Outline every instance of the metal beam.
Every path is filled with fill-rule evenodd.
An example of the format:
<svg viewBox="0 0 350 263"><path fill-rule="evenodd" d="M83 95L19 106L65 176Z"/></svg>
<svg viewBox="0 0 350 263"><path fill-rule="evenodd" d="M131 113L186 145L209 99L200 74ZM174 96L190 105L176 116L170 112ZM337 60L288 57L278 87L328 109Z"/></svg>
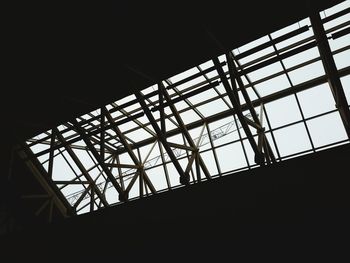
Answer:
<svg viewBox="0 0 350 263"><path fill-rule="evenodd" d="M349 34L350 34L350 27L346 27L348 28L345 28L341 30L336 32L337 33L332 34L332 39L334 40L341 37L346 35Z"/></svg>
<svg viewBox="0 0 350 263"><path fill-rule="evenodd" d="M113 128L115 126L121 125L126 123L133 119L138 118L143 116L144 114L145 113L141 112L117 122L114 122L111 124L106 125L104 128L106 130ZM81 140L82 138L78 136L79 137L69 140L64 140L67 142L58 144L53 147L54 150L72 144ZM92 131L88 132L87 131L87 136L91 136L96 135L100 133L102 129L100 128L98 128ZM37 157L45 154L49 153L50 149L48 149L35 154ZM79 126L80 124L82 122L79 122Z"/></svg>
<svg viewBox="0 0 350 263"><path fill-rule="evenodd" d="M71 206L66 199L62 193L53 182L49 176L46 171L29 147L24 143L20 145L21 149L18 152L19 156L23 159L27 166L33 174L43 188L49 196L53 197L56 206L64 217L73 216L75 213Z"/></svg>
<svg viewBox="0 0 350 263"><path fill-rule="evenodd" d="M312 13L310 16L311 23L314 30L315 37L317 41L317 45L326 74L327 75L329 84L338 109L345 129L349 139L350 137L350 112L348 104L342 85L334 59L328 41L319 13Z"/></svg>
<svg viewBox="0 0 350 263"><path fill-rule="evenodd" d="M100 150L101 158L104 159L105 159L105 108L103 107L101 107L100 112L100 125L101 129L100 138Z"/></svg>
<svg viewBox="0 0 350 263"><path fill-rule="evenodd" d="M161 81L158 85L158 91L159 95L158 99L159 103L159 110L160 116L161 130L164 135L166 132L166 124L165 119L164 104L163 91L165 87L164 86L162 82Z"/></svg>
<svg viewBox="0 0 350 263"><path fill-rule="evenodd" d="M316 86L323 84L327 82L327 76L324 75L313 79L286 89L276 92L256 100L252 101L253 107L261 105L261 103L266 104L273 101L280 99L298 92L309 89ZM235 114L235 109L229 109L222 112L206 117L205 119L196 121L186 125L187 131L201 126L205 123L211 123L224 118L232 116L233 111ZM134 149L150 144L157 140L157 138L149 138L142 141L138 142L131 146L133 150ZM181 128L175 128L166 132L166 137L170 137L181 133ZM339 70L339 76L342 77L350 74L350 67L347 67ZM242 112L248 109L247 104L242 104ZM120 154L125 152L125 149L116 150L116 154ZM144 107L147 107L146 103Z"/></svg>
<svg viewBox="0 0 350 263"><path fill-rule="evenodd" d="M228 96L235 110L230 110L232 115L236 114L246 135L247 135L248 140L255 154L255 162L260 165L264 165L264 157L263 153L259 150L251 131L249 128L247 123L242 112L242 108L234 94L226 77L222 68L219 63L219 61L216 57L212 60L217 67L217 70L222 82Z"/></svg>
<svg viewBox="0 0 350 263"><path fill-rule="evenodd" d="M195 148L185 145L181 145L179 144L168 142L169 146L175 148L177 148L190 151L195 151Z"/></svg>
<svg viewBox="0 0 350 263"><path fill-rule="evenodd" d="M125 199L124 192L109 169L108 168L106 164L97 151L94 147L83 128L79 125L77 121L71 121L74 126L76 130L80 135L90 151L100 166L110 181L119 194L119 197L120 201L126 201ZM109 117L108 113L106 115L108 120L108 118ZM100 191L98 189L97 195Z"/></svg>
<svg viewBox="0 0 350 263"><path fill-rule="evenodd" d="M178 86L196 78L215 70L215 68L217 67L213 66L211 67L210 67L197 73L190 76L177 82L171 84L166 88L169 89L170 89L174 87ZM225 66L226 64L226 62L221 62L220 64L221 66Z"/></svg>
<svg viewBox="0 0 350 263"><path fill-rule="evenodd" d="M144 100L144 98L140 91L136 91L135 95L138 101L143 109L153 128L157 134L159 139L167 153L169 157L173 163L180 176L180 183L186 185L190 184L189 183L189 174L185 174L181 166L175 156L166 139L166 135L162 133L150 110L146 104Z"/></svg>
<svg viewBox="0 0 350 263"><path fill-rule="evenodd" d="M48 171L48 176L49 174L50 178L52 178L53 172L53 168L54 152L53 147L55 143L55 135L53 130L51 130L50 148L49 156Z"/></svg>
<svg viewBox="0 0 350 263"><path fill-rule="evenodd" d="M269 59L259 63L243 69L244 70L239 72L240 75L244 75L252 72L267 66L276 62L280 61L280 59L285 59L294 55L298 54L302 52L310 49L316 46L317 45L316 41L312 41L312 42L305 44L304 45L293 49L289 51L285 52L278 57L273 57Z"/></svg>
<svg viewBox="0 0 350 263"><path fill-rule="evenodd" d="M136 173L136 176L137 174L140 178L142 176L146 177L148 176L143 174L146 173L142 170L144 170L143 166L141 162L134 153L131 148L125 137L118 127L118 126L113 125L112 128L113 130L117 135L120 141L124 147L127 151L132 160L136 166L141 167L138 169L141 169L140 173ZM108 111L106 111L106 115L107 119L110 123L113 123L113 119L111 115ZM154 195L157 192L155 191L153 186L151 186L150 189ZM126 193L125 191L125 198L128 198L128 193L130 189L126 188L129 189ZM146 183L149 183L147 180Z"/></svg>
<svg viewBox="0 0 350 263"><path fill-rule="evenodd" d="M210 83L199 88L191 91L185 94L179 96L173 99L171 99L165 103L163 103L161 107L160 103L158 106L152 108L151 111L153 111L153 112L158 110L162 107L166 107L172 104L174 104L178 102L183 101L188 98L208 90L214 87L219 85L219 82L217 81L213 81L215 82Z"/></svg>
<svg viewBox="0 0 350 263"><path fill-rule="evenodd" d="M108 206L108 203L105 198L97 187L94 181L89 174L84 166L74 152L69 146L66 142L63 136L62 136L57 128L54 128L54 132L55 132L57 137L59 141L65 145L65 148L66 150L77 166L82 173L89 182L91 186L95 189L95 191L98 196L102 201L105 206Z"/></svg>
<svg viewBox="0 0 350 263"><path fill-rule="evenodd" d="M175 106L171 103L171 99L169 95L165 89L164 92L164 96L176 120L179 125L180 130L181 129L183 134L188 142L191 148L194 148L198 156L197 157L199 164L202 168L205 175L207 179L211 179L211 176L207 169L205 164L203 160L198 152L198 145L195 145L195 144L185 125L182 120L182 119ZM201 134L203 132L204 128L204 126L202 130Z"/></svg>
<svg viewBox="0 0 350 263"><path fill-rule="evenodd" d="M283 41L295 36L296 36L309 30L309 28L307 25L302 27L287 33L279 37L274 39L273 41L269 41L259 45L253 48L236 55L236 59L241 59L255 53L264 49L271 46L271 45L276 44Z"/></svg>

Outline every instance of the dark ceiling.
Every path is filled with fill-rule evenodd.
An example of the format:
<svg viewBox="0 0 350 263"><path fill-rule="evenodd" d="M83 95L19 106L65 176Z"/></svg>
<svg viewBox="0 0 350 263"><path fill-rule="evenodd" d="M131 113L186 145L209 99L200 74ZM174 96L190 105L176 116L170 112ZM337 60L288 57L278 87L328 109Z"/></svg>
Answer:
<svg viewBox="0 0 350 263"><path fill-rule="evenodd" d="M20 138L29 137L46 129L129 94L135 89L140 89L208 60L222 53L226 49L231 49L306 17L312 9L321 10L342 1L337 0L259 1L247 0L243 1L210 1L179 3L175 1L164 1L160 4L148 1L115 1L111 4L100 1L93 4L70 4L58 2L43 4L23 3L9 7L7 23L9 46L7 52L10 59L6 67L9 80L2 88L2 112L7 126L4 130Z"/></svg>

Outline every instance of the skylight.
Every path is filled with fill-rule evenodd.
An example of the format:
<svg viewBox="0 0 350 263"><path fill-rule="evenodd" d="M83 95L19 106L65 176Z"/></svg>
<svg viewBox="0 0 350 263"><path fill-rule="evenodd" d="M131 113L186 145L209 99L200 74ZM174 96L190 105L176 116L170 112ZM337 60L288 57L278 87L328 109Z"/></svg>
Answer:
<svg viewBox="0 0 350 263"><path fill-rule="evenodd" d="M29 139L19 152L32 172L41 178L49 188L55 207L66 216L81 214L177 188L241 171L276 163L293 157L318 151L329 147L349 143L349 124L345 124L348 117L350 97L350 38L348 32L350 25L350 1L346 1L320 13L325 29L316 31L318 17L308 18L258 39L221 56L163 81L134 94L93 111ZM322 65L331 57L338 73L331 76L328 70ZM320 46L321 37L326 37L328 44ZM348 10L343 15L337 16L343 10ZM344 96L339 95L342 88Z"/></svg>

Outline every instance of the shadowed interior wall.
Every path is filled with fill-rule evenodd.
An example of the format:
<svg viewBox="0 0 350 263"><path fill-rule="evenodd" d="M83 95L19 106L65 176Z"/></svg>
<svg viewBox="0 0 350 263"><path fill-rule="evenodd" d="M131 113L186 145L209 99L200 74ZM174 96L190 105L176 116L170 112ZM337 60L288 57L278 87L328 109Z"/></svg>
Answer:
<svg viewBox="0 0 350 263"><path fill-rule="evenodd" d="M262 256L290 258L294 257L299 258L305 254L312 259L325 256L338 257L346 252L344 240L349 234L347 224L349 218L347 214L349 207L349 180L348 157L350 153L349 144L314 154L279 163L272 167L260 168L248 171L164 193L151 197L76 217L55 225L34 227L28 231L7 237L4 247L6 252L14 249L39 258L49 254L64 258L66 253L73 252L73 257L79 259L116 257L125 259L146 258L152 257L156 260L177 259L214 259L230 257L238 257L258 259Z"/></svg>

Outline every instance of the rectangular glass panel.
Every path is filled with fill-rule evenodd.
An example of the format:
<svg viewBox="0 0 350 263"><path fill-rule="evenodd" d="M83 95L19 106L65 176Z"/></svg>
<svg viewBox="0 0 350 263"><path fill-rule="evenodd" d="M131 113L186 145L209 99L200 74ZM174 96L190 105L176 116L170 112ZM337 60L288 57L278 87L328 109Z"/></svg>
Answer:
<svg viewBox="0 0 350 263"><path fill-rule="evenodd" d="M332 94L328 83L326 83L315 87L298 93L298 96L305 118L311 117L325 112L330 111L335 109L335 101Z"/></svg>
<svg viewBox="0 0 350 263"><path fill-rule="evenodd" d="M307 121L311 136L313 140L315 147L318 147L336 142L347 139L347 136L342 122L340 116L338 112L333 112L335 113L328 114L324 116Z"/></svg>
<svg viewBox="0 0 350 263"><path fill-rule="evenodd" d="M282 129L276 130L274 133L278 146L280 153L282 157L293 154L303 151L311 149L311 145L309 139L307 135L307 132L303 123L299 123Z"/></svg>
<svg viewBox="0 0 350 263"><path fill-rule="evenodd" d="M296 98L292 95L266 104L265 106L272 128L280 127L280 126L297 121L301 120L302 117L298 108Z"/></svg>

